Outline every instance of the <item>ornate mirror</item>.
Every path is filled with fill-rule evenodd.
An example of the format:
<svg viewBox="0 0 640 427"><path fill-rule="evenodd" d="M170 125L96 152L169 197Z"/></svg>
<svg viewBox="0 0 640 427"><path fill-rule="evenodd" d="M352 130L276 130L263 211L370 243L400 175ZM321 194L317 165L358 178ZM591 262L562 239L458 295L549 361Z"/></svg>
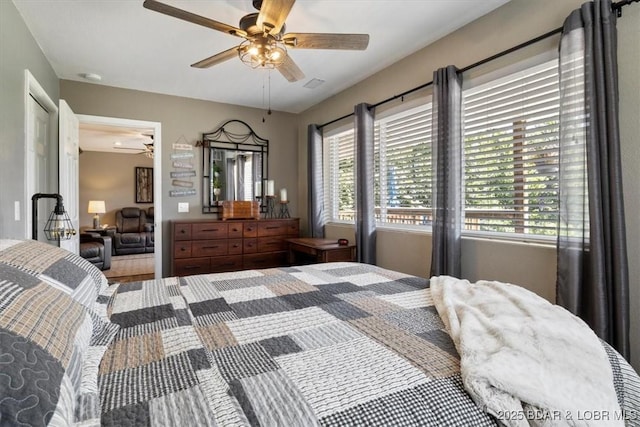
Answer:
<svg viewBox="0 0 640 427"><path fill-rule="evenodd" d="M239 120L229 120L217 129L209 133L203 133L203 138L200 143L203 148L203 213L220 213L223 200L242 201L262 200L263 192L268 175L268 140L258 136L248 124ZM261 212L265 208L261 203Z"/></svg>

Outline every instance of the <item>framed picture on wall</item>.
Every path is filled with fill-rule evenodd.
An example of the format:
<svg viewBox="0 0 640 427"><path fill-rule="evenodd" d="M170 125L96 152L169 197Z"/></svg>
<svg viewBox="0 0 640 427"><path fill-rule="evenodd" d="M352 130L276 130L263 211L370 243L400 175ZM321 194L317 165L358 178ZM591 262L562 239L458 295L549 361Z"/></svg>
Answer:
<svg viewBox="0 0 640 427"><path fill-rule="evenodd" d="M135 167L135 193L136 203L153 203L153 168L147 167Z"/></svg>

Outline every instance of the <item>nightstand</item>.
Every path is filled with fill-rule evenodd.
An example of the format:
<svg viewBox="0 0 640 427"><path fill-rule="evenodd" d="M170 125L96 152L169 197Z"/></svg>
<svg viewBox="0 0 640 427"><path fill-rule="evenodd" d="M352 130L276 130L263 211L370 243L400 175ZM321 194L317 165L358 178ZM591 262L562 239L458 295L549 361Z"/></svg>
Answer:
<svg viewBox="0 0 640 427"><path fill-rule="evenodd" d="M354 244L346 245L339 245L336 240L323 239L317 238L294 238L292 239L287 239L288 248L289 264L294 265L306 262L316 263L339 262L354 262L356 259L356 247Z"/></svg>

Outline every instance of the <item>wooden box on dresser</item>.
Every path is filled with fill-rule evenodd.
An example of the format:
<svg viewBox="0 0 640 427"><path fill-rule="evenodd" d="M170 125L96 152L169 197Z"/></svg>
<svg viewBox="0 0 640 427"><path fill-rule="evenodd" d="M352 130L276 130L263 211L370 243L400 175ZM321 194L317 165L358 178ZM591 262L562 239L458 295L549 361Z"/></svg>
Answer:
<svg viewBox="0 0 640 427"><path fill-rule="evenodd" d="M286 219L234 220L207 220L209 219L171 221L171 276L177 276L275 267L287 265L287 244L285 239L299 237L299 218Z"/></svg>

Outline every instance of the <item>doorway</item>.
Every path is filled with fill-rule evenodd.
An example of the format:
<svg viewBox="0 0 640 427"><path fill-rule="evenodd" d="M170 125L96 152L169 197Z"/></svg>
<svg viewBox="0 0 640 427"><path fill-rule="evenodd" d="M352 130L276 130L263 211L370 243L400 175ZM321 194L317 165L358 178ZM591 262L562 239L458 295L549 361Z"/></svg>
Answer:
<svg viewBox="0 0 640 427"><path fill-rule="evenodd" d="M106 175L108 179L89 178L95 180L87 184L95 190L96 198L102 200L112 198L111 206L106 202L107 213L101 219L101 225L115 226L115 211L125 207L139 207L147 215L149 208L153 208L153 270L156 278L162 277L162 229L161 152L161 123L109 117L84 115L78 114L81 132L80 145L83 150L80 161L82 167L83 155L86 160L102 156L106 160L116 157L127 160L110 165L114 175ZM139 206L135 196L135 180L137 168L147 168L153 167L153 193L152 203L144 203ZM92 149L85 154L83 146L83 133L88 136L87 129L93 129L95 135L112 133L119 136L109 142L110 147L105 147L106 136L102 148ZM117 179L118 174L127 178L125 195L117 196L116 191L110 182L110 178ZM84 217L83 224L92 224L92 220L83 203L88 203L87 197L94 198L93 195L83 197L81 193L80 211ZM127 256L127 258L149 258L144 254ZM137 139L137 145L131 143ZM140 261L148 264L148 260Z"/></svg>

